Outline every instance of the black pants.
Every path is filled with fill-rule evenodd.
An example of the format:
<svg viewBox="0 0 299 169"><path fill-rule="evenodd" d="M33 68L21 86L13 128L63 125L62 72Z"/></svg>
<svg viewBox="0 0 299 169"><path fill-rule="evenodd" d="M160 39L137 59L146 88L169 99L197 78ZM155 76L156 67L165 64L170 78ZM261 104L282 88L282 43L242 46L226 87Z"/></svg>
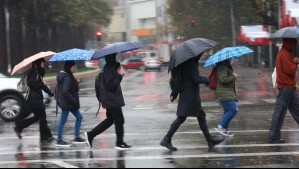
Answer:
<svg viewBox="0 0 299 169"><path fill-rule="evenodd" d="M91 131L88 134L93 138L102 133L112 126L114 123L117 139L117 143L123 143L124 135L124 124L125 122L122 110L122 108L109 108L111 109L107 109L107 113L106 114L107 118L97 126Z"/></svg>
<svg viewBox="0 0 299 169"><path fill-rule="evenodd" d="M34 113L34 117L29 118L16 121L15 123L16 125L16 129L19 131L21 131L26 128L30 126L38 121L39 121L40 141L46 141L47 139L52 138L52 135L46 119L47 118L45 110L30 110Z"/></svg>
<svg viewBox="0 0 299 169"><path fill-rule="evenodd" d="M199 125L205 137L208 142L210 141L211 137L206 121L206 115L204 111L202 109L198 117L197 117ZM174 137L173 136L182 124L186 121L187 117L182 117L178 116L177 118L172 124L166 136L166 137L170 138Z"/></svg>
<svg viewBox="0 0 299 169"><path fill-rule="evenodd" d="M299 124L299 97L296 88L281 88L283 89L279 89L279 94L277 98L275 109L274 113L273 113L271 126L270 131L269 138L273 140L277 140L281 139L281 129L284 122L287 111L288 110L289 110L296 122Z"/></svg>

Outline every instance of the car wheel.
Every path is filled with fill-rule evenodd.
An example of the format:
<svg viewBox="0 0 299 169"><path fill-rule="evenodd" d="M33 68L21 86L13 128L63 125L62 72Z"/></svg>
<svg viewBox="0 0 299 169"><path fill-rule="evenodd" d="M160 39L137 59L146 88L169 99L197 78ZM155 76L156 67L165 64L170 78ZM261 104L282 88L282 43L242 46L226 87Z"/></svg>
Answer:
<svg viewBox="0 0 299 169"><path fill-rule="evenodd" d="M18 119L21 115L22 108L24 104L22 100L18 97L13 95L7 95L9 96L5 96L1 98L0 99L0 116L4 121L8 122L12 122Z"/></svg>

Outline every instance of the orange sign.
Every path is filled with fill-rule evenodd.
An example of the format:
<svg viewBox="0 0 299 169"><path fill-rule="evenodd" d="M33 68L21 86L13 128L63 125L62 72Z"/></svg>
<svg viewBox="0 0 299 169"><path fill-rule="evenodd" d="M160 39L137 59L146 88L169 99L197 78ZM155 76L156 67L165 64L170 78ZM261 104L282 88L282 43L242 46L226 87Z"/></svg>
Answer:
<svg viewBox="0 0 299 169"><path fill-rule="evenodd" d="M132 30L132 35L135 36L145 36L154 35L154 29L141 29L139 30Z"/></svg>

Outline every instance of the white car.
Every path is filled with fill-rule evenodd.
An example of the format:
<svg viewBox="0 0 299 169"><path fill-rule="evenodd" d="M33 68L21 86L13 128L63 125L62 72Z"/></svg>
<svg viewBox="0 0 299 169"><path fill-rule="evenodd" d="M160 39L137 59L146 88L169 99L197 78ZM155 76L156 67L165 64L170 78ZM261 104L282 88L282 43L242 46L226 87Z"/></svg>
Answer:
<svg viewBox="0 0 299 169"><path fill-rule="evenodd" d="M21 79L15 78L9 78L1 74L0 75L0 82L1 80L0 87L0 116L3 120L8 122L12 122L25 115L24 113L28 113L29 112L25 110L25 103L24 94L20 93L17 89L17 85L20 80ZM45 93L43 93L44 97L44 101L45 105L49 104L50 100L49 96Z"/></svg>

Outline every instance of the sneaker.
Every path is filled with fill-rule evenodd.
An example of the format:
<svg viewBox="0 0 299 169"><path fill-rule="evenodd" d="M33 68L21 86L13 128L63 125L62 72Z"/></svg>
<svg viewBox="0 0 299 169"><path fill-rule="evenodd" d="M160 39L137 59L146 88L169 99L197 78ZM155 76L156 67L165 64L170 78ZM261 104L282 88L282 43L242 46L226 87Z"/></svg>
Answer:
<svg viewBox="0 0 299 169"><path fill-rule="evenodd" d="M223 126L218 125L218 127L214 129L218 132L218 133L226 137L234 136L232 135L234 134L230 134L227 130L222 127Z"/></svg>
<svg viewBox="0 0 299 169"><path fill-rule="evenodd" d="M22 134L21 136L22 131L21 131L16 127L14 127L14 130L16 134L19 139L22 139Z"/></svg>
<svg viewBox="0 0 299 169"><path fill-rule="evenodd" d="M122 144L116 144L116 145L115 149L118 150L128 150L133 146L127 145L127 144L123 142Z"/></svg>
<svg viewBox="0 0 299 169"><path fill-rule="evenodd" d="M85 145L86 141L86 140L80 137L79 137L73 140L74 145L75 144L83 144L84 143Z"/></svg>
<svg viewBox="0 0 299 169"><path fill-rule="evenodd" d="M68 147L72 146L68 143L62 140L63 141L57 141L56 146L57 147Z"/></svg>
<svg viewBox="0 0 299 169"><path fill-rule="evenodd" d="M88 132L84 132L85 137L86 141L86 142L91 149L92 147L92 143L93 139L89 136Z"/></svg>
<svg viewBox="0 0 299 169"><path fill-rule="evenodd" d="M212 136L209 141L208 143L209 149L213 149L216 145L220 144L225 141L225 138L217 137Z"/></svg>

